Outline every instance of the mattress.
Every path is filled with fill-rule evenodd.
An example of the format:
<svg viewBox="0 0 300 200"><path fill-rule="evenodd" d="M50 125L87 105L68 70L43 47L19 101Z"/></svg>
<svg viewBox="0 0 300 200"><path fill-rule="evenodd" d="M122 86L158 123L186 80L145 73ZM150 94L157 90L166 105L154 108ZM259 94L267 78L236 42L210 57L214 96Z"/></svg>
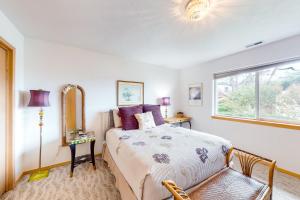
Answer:
<svg viewBox="0 0 300 200"><path fill-rule="evenodd" d="M232 145L228 140L213 135L170 125L166 124L147 130L135 130L125 131L115 128L109 130L106 135L106 144L113 159L116 164L134 193L137 199L142 200L157 200L169 198L171 194L162 186L161 181L167 179L175 181L181 188L188 189L198 184L224 168L225 164L226 154L228 150Z"/></svg>

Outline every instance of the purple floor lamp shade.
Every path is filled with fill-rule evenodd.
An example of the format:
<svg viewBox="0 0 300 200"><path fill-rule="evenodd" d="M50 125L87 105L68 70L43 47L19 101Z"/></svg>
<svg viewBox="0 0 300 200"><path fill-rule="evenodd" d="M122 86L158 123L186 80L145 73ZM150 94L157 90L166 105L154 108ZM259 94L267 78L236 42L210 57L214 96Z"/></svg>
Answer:
<svg viewBox="0 0 300 200"><path fill-rule="evenodd" d="M30 107L46 107L50 106L49 101L49 97L50 91L38 90L30 90L30 94L31 96L30 101L28 105Z"/></svg>
<svg viewBox="0 0 300 200"><path fill-rule="evenodd" d="M165 106L169 106L170 104L170 97L162 97L162 105Z"/></svg>

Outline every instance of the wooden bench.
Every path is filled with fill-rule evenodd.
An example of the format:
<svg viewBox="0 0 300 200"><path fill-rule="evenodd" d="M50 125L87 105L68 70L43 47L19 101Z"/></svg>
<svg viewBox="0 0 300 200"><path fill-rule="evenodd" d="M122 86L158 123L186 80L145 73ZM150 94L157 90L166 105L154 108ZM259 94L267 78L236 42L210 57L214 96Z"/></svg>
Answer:
<svg viewBox="0 0 300 200"><path fill-rule="evenodd" d="M192 192L188 194L185 192L172 181L167 179L161 183L173 194L175 200L236 200L234 199L243 200L267 200L272 199L272 191L274 170L276 161L267 159L236 148L233 148L228 151L226 158L226 167L222 170L216 174L206 180L195 187ZM258 162L262 162L265 164L269 165L269 177L267 183L262 182L251 177L253 168ZM240 162L241 168L241 172L236 171L230 167L230 163L232 158L233 151L238 158Z"/></svg>

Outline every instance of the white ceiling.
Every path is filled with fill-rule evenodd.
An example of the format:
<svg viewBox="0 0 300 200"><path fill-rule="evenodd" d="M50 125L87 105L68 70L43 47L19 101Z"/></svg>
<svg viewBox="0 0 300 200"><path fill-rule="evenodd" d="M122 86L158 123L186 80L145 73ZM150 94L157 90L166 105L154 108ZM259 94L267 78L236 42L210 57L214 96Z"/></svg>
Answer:
<svg viewBox="0 0 300 200"><path fill-rule="evenodd" d="M15 25L26 35L31 37L53 41L98 51L148 63L175 68L181 68L245 50L247 44L262 40L267 43L298 34L300 33L300 0L218 0L219 2L209 15L200 22L188 22L181 16L187 0L0 0L0 8Z"/></svg>

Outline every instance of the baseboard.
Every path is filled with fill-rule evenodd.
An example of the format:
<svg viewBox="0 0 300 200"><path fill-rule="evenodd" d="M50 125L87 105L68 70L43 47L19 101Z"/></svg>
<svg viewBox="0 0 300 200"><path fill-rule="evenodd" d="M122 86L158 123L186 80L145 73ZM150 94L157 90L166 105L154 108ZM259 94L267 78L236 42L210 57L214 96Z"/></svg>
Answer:
<svg viewBox="0 0 300 200"><path fill-rule="evenodd" d="M24 173L20 173L22 174L20 175L19 176L16 180L14 186L15 187L20 181L23 177L24 175Z"/></svg>
<svg viewBox="0 0 300 200"><path fill-rule="evenodd" d="M300 179L300 174L287 170L276 166L276 170L282 173L286 174L290 176L295 177Z"/></svg>
<svg viewBox="0 0 300 200"><path fill-rule="evenodd" d="M287 170L283 168L278 167L277 165L275 169L277 170L277 171L282 173L293 177L298 178L300 179L300 174ZM70 161L66 161L66 162L59 163L52 165L44 167L42 167L43 170L47 170L58 167L64 166L70 164ZM39 170L40 169L32 169L34 170L30 170L23 172L17 180L16 183L18 183L23 177L24 176L28 174L30 174ZM95 157L101 157L101 153L97 154L96 153Z"/></svg>
<svg viewBox="0 0 300 200"><path fill-rule="evenodd" d="M23 172L23 175L31 174L40 170L49 170L53 168L64 166L70 164L71 161L67 161L65 162L59 163L52 165L46 166L39 169L37 168L38 169L34 169Z"/></svg>
<svg viewBox="0 0 300 200"><path fill-rule="evenodd" d="M287 170L283 168L279 167L276 165L275 168L275 170L284 174L300 179L300 174ZM269 164L265 161L264 160L260 162L262 164L268 166ZM238 155L235 151L235 156L239 156Z"/></svg>
<svg viewBox="0 0 300 200"><path fill-rule="evenodd" d="M40 169L38 168L26 171L22 173L16 181L16 185L23 177L24 176L30 174L31 174L40 170L49 170L53 168L61 167L67 165L71 163L71 161L66 161L64 162L58 163L56 164L43 167ZM98 154L96 154L95 157L101 157L102 154L100 153Z"/></svg>

